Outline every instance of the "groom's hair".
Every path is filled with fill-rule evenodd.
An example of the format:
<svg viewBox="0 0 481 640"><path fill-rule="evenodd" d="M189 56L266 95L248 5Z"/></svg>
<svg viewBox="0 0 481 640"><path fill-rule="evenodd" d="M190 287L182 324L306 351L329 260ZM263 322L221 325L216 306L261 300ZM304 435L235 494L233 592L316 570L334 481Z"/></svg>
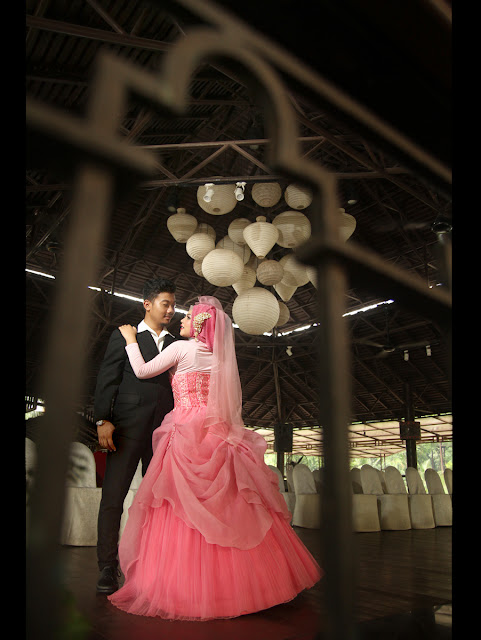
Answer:
<svg viewBox="0 0 481 640"><path fill-rule="evenodd" d="M176 289L176 285L170 280L162 278L155 278L149 280L145 282L143 289L143 299L152 301L162 292L175 293Z"/></svg>

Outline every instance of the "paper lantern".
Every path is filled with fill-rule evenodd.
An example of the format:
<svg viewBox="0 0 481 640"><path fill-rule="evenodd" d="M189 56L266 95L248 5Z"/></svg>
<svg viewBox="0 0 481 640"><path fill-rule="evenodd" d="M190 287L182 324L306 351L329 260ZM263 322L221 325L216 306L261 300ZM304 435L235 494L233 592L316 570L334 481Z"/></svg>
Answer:
<svg viewBox="0 0 481 640"><path fill-rule="evenodd" d="M265 216L260 216L256 218L256 222L245 227L243 232L244 238L250 248L258 258L265 258L266 254L270 251L278 239L279 233L278 229L272 224L267 222Z"/></svg>
<svg viewBox="0 0 481 640"><path fill-rule="evenodd" d="M201 260L211 251L215 248L215 242L213 238L206 233L199 233L195 232L186 242L186 250L189 256L195 260Z"/></svg>
<svg viewBox="0 0 481 640"><path fill-rule="evenodd" d="M313 266L306 266L306 270L310 281L315 287L316 288L318 288L317 273L317 267Z"/></svg>
<svg viewBox="0 0 481 640"><path fill-rule="evenodd" d="M312 192L309 188L296 184L291 184L285 189L284 198L289 207L296 210L300 210L304 209L310 205L313 197Z"/></svg>
<svg viewBox="0 0 481 640"><path fill-rule="evenodd" d="M246 242L243 235L243 231L245 227L251 224L251 221L246 218L237 218L231 222L228 228L228 235L234 243L245 246Z"/></svg>
<svg viewBox="0 0 481 640"><path fill-rule="evenodd" d="M278 261L282 266L284 270L284 275L281 281L285 284L300 286L306 285L309 279L305 266L300 263L296 258L294 254L291 253L284 256Z"/></svg>
<svg viewBox="0 0 481 640"><path fill-rule="evenodd" d="M275 182L268 182L266 183L255 183L252 188L251 193L252 198L260 207L271 207L277 204L280 199L282 194L282 190L279 184Z"/></svg>
<svg viewBox="0 0 481 640"><path fill-rule="evenodd" d="M232 314L234 321L244 333L252 335L261 335L272 330L278 320L280 312L278 302L275 296L267 290L259 287L253 287L238 296L235 300L232 307Z"/></svg>
<svg viewBox="0 0 481 640"><path fill-rule="evenodd" d="M276 284L275 283L274 288L284 302L286 302L291 299L297 288L297 286L284 284L283 282L280 282Z"/></svg>
<svg viewBox="0 0 481 640"><path fill-rule="evenodd" d="M284 268L278 261L274 260L264 260L257 268L257 278L261 284L270 286L276 284L282 280L284 273Z"/></svg>
<svg viewBox="0 0 481 640"><path fill-rule="evenodd" d="M198 223L195 217L189 214L187 214L184 208L178 208L176 213L170 216L167 220L167 228L176 241L182 243L186 243L188 239L196 230Z"/></svg>
<svg viewBox="0 0 481 640"><path fill-rule="evenodd" d="M240 280L236 282L232 285L234 289L238 295L251 288L255 285L256 279L256 274L255 270L249 267L244 266L243 272Z"/></svg>
<svg viewBox="0 0 481 640"><path fill-rule="evenodd" d="M340 225L339 229L341 237L343 241L347 241L354 231L356 227L356 219L351 215L345 212L345 208L340 208L339 211L341 213L340 220Z"/></svg>
<svg viewBox="0 0 481 640"><path fill-rule="evenodd" d="M196 274L202 277L203 277L202 266L202 260L194 260L193 264L193 268Z"/></svg>
<svg viewBox="0 0 481 640"><path fill-rule="evenodd" d="M214 228L210 225L206 223L199 223L196 230L196 233L205 233L212 237L215 243L216 237L216 232Z"/></svg>
<svg viewBox="0 0 481 640"><path fill-rule="evenodd" d="M290 315L290 313L289 309L285 303L279 300L278 299L278 303L280 311L279 318L275 326L281 326L285 324L286 324L289 319Z"/></svg>
<svg viewBox="0 0 481 640"><path fill-rule="evenodd" d="M247 263L251 255L251 249L246 245L239 245L232 240L229 236L225 236L216 244L216 248L222 248L229 249L233 251L239 255L243 261L243 265Z"/></svg>
<svg viewBox="0 0 481 640"><path fill-rule="evenodd" d="M302 213L297 211L288 210L279 214L273 219L272 223L279 231L277 242L280 246L287 248L292 248L301 244L311 236L311 225L309 219Z"/></svg>
<svg viewBox="0 0 481 640"><path fill-rule="evenodd" d="M204 258L202 262L202 270L204 278L209 282L217 286L230 286L235 282L239 281L243 273L244 265L240 256L228 249L216 248L208 253Z"/></svg>
<svg viewBox="0 0 481 640"><path fill-rule="evenodd" d="M233 210L237 203L237 200L235 196L235 186L232 184L211 184L210 188L213 193L210 201L207 202L203 199L207 191L205 186L199 186L197 192L197 200L199 205L203 210L212 215L223 215Z"/></svg>

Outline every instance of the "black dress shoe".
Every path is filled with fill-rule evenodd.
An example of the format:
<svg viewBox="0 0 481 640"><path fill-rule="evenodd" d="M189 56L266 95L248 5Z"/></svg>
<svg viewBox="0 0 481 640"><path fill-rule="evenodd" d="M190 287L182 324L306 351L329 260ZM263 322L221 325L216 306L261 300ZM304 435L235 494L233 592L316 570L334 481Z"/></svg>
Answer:
<svg viewBox="0 0 481 640"><path fill-rule="evenodd" d="M119 581L120 573L117 567L111 566L105 566L101 571L99 579L97 583L97 592L109 595L113 593L119 589Z"/></svg>

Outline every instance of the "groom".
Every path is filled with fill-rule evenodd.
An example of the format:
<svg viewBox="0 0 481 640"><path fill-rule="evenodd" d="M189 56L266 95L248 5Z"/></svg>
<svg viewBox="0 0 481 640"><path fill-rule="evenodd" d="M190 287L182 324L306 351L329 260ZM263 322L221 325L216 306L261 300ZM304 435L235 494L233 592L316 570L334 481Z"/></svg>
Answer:
<svg viewBox="0 0 481 640"><path fill-rule="evenodd" d="M111 335L97 379L94 403L94 413L100 446L108 451L98 521L97 557L100 575L97 585L97 593L111 594L118 589L118 542L123 503L140 460L142 460L142 474L143 476L152 457L152 433L161 423L164 417L173 407L173 398L168 371L149 379L140 380L135 376L125 350L125 339L116 328ZM138 326L137 340L145 361L149 361L176 339L166 328L175 313L175 284L169 280L159 278L146 281L143 291L144 318Z"/></svg>

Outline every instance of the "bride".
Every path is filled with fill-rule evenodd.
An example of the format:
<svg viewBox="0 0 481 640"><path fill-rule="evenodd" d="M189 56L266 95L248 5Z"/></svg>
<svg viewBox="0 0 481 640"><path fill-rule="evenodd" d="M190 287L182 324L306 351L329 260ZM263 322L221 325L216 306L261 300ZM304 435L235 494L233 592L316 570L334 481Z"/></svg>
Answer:
<svg viewBox="0 0 481 640"><path fill-rule="evenodd" d="M113 605L129 613L170 619L199 620L234 617L265 609L293 599L299 592L314 585L322 577L322 570L290 526L290 514L279 490L277 477L264 462L265 442L260 435L245 428L241 417L242 395L236 359L232 324L216 297L201 297L182 320L180 335L190 339L176 341L145 364L136 340L136 329L127 324L120 327L132 367L138 378L149 378L169 369L174 397L174 408L153 433L153 457L134 499L119 546L119 562L125 577L124 585L108 598Z"/></svg>

